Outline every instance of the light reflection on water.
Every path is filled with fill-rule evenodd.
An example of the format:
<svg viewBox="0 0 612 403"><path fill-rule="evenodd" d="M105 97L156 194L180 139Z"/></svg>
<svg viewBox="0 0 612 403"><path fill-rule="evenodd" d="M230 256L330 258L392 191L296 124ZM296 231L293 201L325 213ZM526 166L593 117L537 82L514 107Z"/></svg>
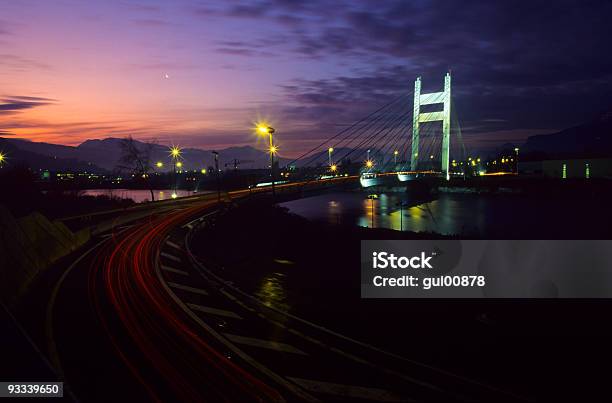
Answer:
<svg viewBox="0 0 612 403"><path fill-rule="evenodd" d="M377 199L369 199L367 193L357 192L337 192L293 201L281 204L292 212L312 220L325 221L332 224L344 224L418 232L434 232L444 234L455 234L478 233L494 227L506 225L507 211L513 201L479 195L459 194L440 194L436 200L424 203L409 200L405 193L394 193L380 194Z"/></svg>
<svg viewBox="0 0 612 403"><path fill-rule="evenodd" d="M266 306L272 307L283 310L288 310L289 306L287 303L287 297L285 289L286 285L286 276L282 273L274 272L268 274L263 277L259 286L255 294Z"/></svg>
<svg viewBox="0 0 612 403"><path fill-rule="evenodd" d="M93 196L105 195L111 197L117 197L123 199L131 199L138 203L150 201L151 197L149 190L140 189L136 190L128 189L88 189L83 191L83 194ZM155 200L165 200L170 199L173 192L173 189L164 189L162 190L154 190ZM191 191L183 190L177 190L176 193L178 197L183 197L195 194Z"/></svg>

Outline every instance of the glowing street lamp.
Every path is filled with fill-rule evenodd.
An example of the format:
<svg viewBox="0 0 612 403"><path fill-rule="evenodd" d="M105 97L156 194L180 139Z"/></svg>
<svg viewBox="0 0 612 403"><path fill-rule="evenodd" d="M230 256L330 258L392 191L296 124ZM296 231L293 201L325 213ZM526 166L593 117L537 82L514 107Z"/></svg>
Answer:
<svg viewBox="0 0 612 403"><path fill-rule="evenodd" d="M397 157L399 153L399 152L400 151L396 150L394 152L394 162L396 166L397 164Z"/></svg>
<svg viewBox="0 0 612 403"><path fill-rule="evenodd" d="M4 154L0 152L0 165L2 165L5 161L6 159L5 154Z"/></svg>
<svg viewBox="0 0 612 403"><path fill-rule="evenodd" d="M273 143L273 135L275 132L274 128L265 124L258 124L256 128L258 133L262 135L269 135L269 144L270 162L271 174L272 190L273 198L275 195L275 190L274 167L274 154L277 153L278 149Z"/></svg>
<svg viewBox="0 0 612 403"><path fill-rule="evenodd" d="M330 166L330 170L333 172L336 172L337 170L337 165L333 164Z"/></svg>
<svg viewBox="0 0 612 403"><path fill-rule="evenodd" d="M172 146L170 149L170 155L173 159L177 159L179 158L181 153L181 149L177 146Z"/></svg>
<svg viewBox="0 0 612 403"><path fill-rule="evenodd" d="M180 147L174 145L170 147L170 157L172 158L173 164L174 189L175 190L176 190L177 184L177 173L176 169L177 167L181 168L182 164L179 160L179 159L181 155L181 151Z"/></svg>
<svg viewBox="0 0 612 403"><path fill-rule="evenodd" d="M160 161L159 160L156 164L157 169L158 168L162 168L163 167L163 163Z"/></svg>
<svg viewBox="0 0 612 403"><path fill-rule="evenodd" d="M368 159L369 160L366 160L365 164L367 168L372 168L374 164L373 161Z"/></svg>
<svg viewBox="0 0 612 403"><path fill-rule="evenodd" d="M328 158L329 166L331 167L333 165L332 162L332 154L334 150L333 147L329 147L328 150Z"/></svg>

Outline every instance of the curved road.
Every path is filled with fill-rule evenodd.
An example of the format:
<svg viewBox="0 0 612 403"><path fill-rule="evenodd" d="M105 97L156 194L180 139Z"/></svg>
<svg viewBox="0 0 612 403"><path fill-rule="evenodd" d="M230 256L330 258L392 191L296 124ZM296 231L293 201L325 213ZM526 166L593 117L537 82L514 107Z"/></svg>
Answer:
<svg viewBox="0 0 612 403"><path fill-rule="evenodd" d="M223 208L214 195L179 205L173 210L162 213L152 212L148 217L112 233L106 234L67 269L54 287L46 315L46 337L51 360L81 401L110 401L119 398L135 401L318 401L467 401L514 400L518 397L384 351L267 306L207 270L189 251L189 237L196 228L214 225L215 215ZM249 191L230 193L231 199L239 199Z"/></svg>

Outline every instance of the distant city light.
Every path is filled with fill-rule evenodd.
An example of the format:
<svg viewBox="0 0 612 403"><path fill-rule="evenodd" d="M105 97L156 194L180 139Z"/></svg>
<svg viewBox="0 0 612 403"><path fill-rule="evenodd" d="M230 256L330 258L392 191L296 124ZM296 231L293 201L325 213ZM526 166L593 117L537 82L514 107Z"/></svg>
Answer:
<svg viewBox="0 0 612 403"><path fill-rule="evenodd" d="M160 161L156 163L156 165L158 168L162 168L163 167L163 163Z"/></svg>
<svg viewBox="0 0 612 403"><path fill-rule="evenodd" d="M172 199L176 199L178 197L176 193L177 192L173 192L171 195Z"/></svg>
<svg viewBox="0 0 612 403"><path fill-rule="evenodd" d="M4 154L0 152L0 164L4 163L5 159L5 154Z"/></svg>
<svg viewBox="0 0 612 403"><path fill-rule="evenodd" d="M179 160L176 164L177 167L180 168L183 166L182 162L180 161Z"/></svg>
<svg viewBox="0 0 612 403"><path fill-rule="evenodd" d="M331 171L335 172L337 169L337 165L333 164L333 166L332 164L330 168L331 170Z"/></svg>
<svg viewBox="0 0 612 403"><path fill-rule="evenodd" d="M371 168L373 165L373 161L371 160L367 160L366 163L366 167Z"/></svg>
<svg viewBox="0 0 612 403"><path fill-rule="evenodd" d="M207 170L206 172L206 169L201 169L201 174L206 174Z"/></svg>

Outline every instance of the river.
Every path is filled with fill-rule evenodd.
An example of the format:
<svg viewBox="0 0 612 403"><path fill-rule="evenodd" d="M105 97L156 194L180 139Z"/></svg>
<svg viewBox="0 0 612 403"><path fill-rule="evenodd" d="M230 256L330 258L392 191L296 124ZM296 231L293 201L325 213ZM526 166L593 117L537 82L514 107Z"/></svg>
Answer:
<svg viewBox="0 0 612 403"><path fill-rule="evenodd" d="M441 193L434 200L427 202L412 200L404 193L383 193L376 199L368 199L368 193L360 192L336 192L288 202L281 204L293 213L315 221L323 221L334 224L343 224L419 232L434 232L446 235L490 236L527 238L538 237L574 239L591 238L603 228L599 225L607 214L608 208L602 205L605 201L581 203L575 199L544 196L537 197L517 194L475 194Z"/></svg>
<svg viewBox="0 0 612 403"><path fill-rule="evenodd" d="M139 203L147 201L150 201L151 196L149 190L137 189L136 190L130 189L88 189L83 191L82 195L95 196L103 195L111 197L115 197L125 199L132 199L134 202ZM154 190L155 200L165 200L172 197L173 189L157 189L159 190ZM183 190L176 190L177 197L183 197L195 194L191 191Z"/></svg>

